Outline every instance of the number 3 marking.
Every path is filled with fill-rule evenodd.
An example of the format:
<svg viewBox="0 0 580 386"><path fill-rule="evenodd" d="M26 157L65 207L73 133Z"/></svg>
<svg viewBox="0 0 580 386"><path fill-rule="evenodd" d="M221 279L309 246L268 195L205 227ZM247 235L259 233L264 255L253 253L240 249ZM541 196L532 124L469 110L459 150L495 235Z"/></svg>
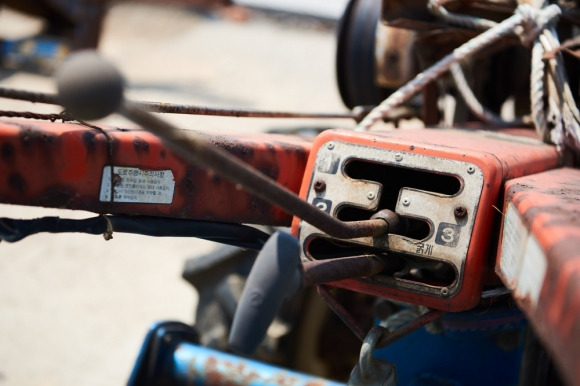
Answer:
<svg viewBox="0 0 580 386"><path fill-rule="evenodd" d="M456 247L457 244L460 238L461 229L459 225L443 222L441 222L438 227L437 234L436 233L435 243L441 245L448 247Z"/></svg>
<svg viewBox="0 0 580 386"><path fill-rule="evenodd" d="M455 239L455 230L452 228L444 228L442 231L441 239L446 243L452 243Z"/></svg>

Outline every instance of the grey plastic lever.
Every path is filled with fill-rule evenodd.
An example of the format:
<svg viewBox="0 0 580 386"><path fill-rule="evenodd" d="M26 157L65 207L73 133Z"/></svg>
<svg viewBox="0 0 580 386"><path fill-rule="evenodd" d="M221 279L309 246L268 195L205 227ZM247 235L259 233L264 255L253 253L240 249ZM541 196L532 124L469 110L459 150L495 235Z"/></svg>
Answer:
<svg viewBox="0 0 580 386"><path fill-rule="evenodd" d="M229 338L229 345L233 351L243 355L251 355L263 339L269 326L273 320L283 300L292 297L301 286L301 277L300 272L297 268L300 263L299 252L299 243L296 238L286 233L276 232L267 241L258 256L246 283L236 310Z"/></svg>

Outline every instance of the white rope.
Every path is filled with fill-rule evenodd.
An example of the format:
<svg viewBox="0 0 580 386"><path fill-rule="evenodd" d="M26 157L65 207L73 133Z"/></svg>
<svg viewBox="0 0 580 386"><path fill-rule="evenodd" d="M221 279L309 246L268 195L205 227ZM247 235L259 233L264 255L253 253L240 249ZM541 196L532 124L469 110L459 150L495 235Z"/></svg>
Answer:
<svg viewBox="0 0 580 386"><path fill-rule="evenodd" d="M554 83L554 91L549 93L550 109L549 114L555 116L556 122L552 122L555 126L550 133L552 141L557 146L559 150L569 147L577 151L580 151L580 115L572 94L564 67L563 59L561 53L556 53L554 58L548 60L550 71L550 81ZM551 52L560 47L556 31L552 28L544 30L538 39L545 52Z"/></svg>
<svg viewBox="0 0 580 386"><path fill-rule="evenodd" d="M430 0L427 6L429 11L438 17L450 24L468 28L470 29L485 30L495 27L498 23L493 21L477 17L458 14L450 12L442 5L448 1L442 0Z"/></svg>
<svg viewBox="0 0 580 386"><path fill-rule="evenodd" d="M504 120L501 116L486 108L481 104L471 89L466 79L460 64L454 63L451 67L450 71L457 89L471 112L482 121L490 124L496 127L519 126L524 124L521 119L509 121ZM472 29L485 30L495 27L497 23L493 21L473 16L462 15L448 12L442 5L449 0L429 0L428 9L435 15L449 23Z"/></svg>
<svg viewBox="0 0 580 386"><path fill-rule="evenodd" d="M544 89L545 73L545 64L543 58L545 51L541 43L537 40L532 47L531 56L530 90L530 102L532 119L536 130L540 138L547 139L546 135L547 129L545 114L546 114L544 101L545 95Z"/></svg>
<svg viewBox="0 0 580 386"><path fill-rule="evenodd" d="M548 24L560 16L562 10L555 4L538 11L525 4L518 7L515 14L465 43L424 71L392 94L368 114L359 124L355 130L360 131L366 131L388 114L391 109L400 105L420 91L428 84L450 70L452 65L463 60L507 35L513 34L517 26L522 26L529 34L535 34L541 31L538 27L544 28ZM544 25L531 29L525 27L533 20L541 20ZM537 37L533 36L532 41Z"/></svg>
<svg viewBox="0 0 580 386"><path fill-rule="evenodd" d="M466 79L459 63L454 63L450 70L455 84L470 111L481 120L490 124L496 127L516 126L520 126L525 123L520 119L509 121L502 119L502 117L496 114L482 105L472 91Z"/></svg>

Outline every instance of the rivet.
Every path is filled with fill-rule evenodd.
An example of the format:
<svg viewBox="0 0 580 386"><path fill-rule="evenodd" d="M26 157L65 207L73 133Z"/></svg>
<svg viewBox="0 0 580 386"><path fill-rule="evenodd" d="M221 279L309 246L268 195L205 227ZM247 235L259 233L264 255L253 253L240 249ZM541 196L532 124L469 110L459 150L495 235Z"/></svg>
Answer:
<svg viewBox="0 0 580 386"><path fill-rule="evenodd" d="M331 142L327 144L327 148L330 150L334 149L335 146L334 143Z"/></svg>
<svg viewBox="0 0 580 386"><path fill-rule="evenodd" d="M374 192L370 191L367 193L367 197L370 201L371 200L375 199L376 196Z"/></svg>
<svg viewBox="0 0 580 386"><path fill-rule="evenodd" d="M450 292L448 288L442 288L440 291L441 295L446 297L447 296L448 296Z"/></svg>
<svg viewBox="0 0 580 386"><path fill-rule="evenodd" d="M409 206L410 204L410 200L408 198L404 198L402 201L402 204L405 206Z"/></svg>
<svg viewBox="0 0 580 386"><path fill-rule="evenodd" d="M467 171L469 174L473 174L475 172L475 168L472 166L468 166Z"/></svg>
<svg viewBox="0 0 580 386"><path fill-rule="evenodd" d="M403 156L401 154L397 153L396 155L395 153L395 159L398 163L399 162L403 160Z"/></svg>

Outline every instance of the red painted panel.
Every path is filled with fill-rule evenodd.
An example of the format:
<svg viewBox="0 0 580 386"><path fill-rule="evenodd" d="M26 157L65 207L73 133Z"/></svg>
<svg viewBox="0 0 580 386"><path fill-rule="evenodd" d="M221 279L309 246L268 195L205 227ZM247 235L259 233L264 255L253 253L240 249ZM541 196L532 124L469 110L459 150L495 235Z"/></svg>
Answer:
<svg viewBox="0 0 580 386"><path fill-rule="evenodd" d="M536 301L526 294L515 290L516 301L528 316L536 331L553 355L570 384L580 384L580 295L580 169L562 168L508 181L506 185L506 204L504 211L511 205L515 208L528 234L536 240L540 248L546 270L529 271L521 273L520 281L532 282L540 291ZM500 265L502 258L508 258L499 254L497 272L503 277ZM504 276L507 286L514 284ZM523 253L521 259L531 258Z"/></svg>
<svg viewBox="0 0 580 386"><path fill-rule="evenodd" d="M442 298L357 280L348 280L333 284L338 286L378 296L397 299L449 311L459 311L473 308L480 300L483 282L491 269L487 265L488 256L495 253L497 230L500 226L497 208L503 205L499 203L504 182L514 178L539 172L557 167L560 159L555 148L533 139L512 135L519 134L519 130L511 129L509 135L497 132L487 132L474 130L406 129L389 131L374 131L364 133L340 130L327 131L318 136L313 145L312 154L306 167L304 182L300 195L305 198L309 189L310 177L315 164L316 154L320 147L331 141L349 142L366 146L394 150L403 154L410 152L440 158L470 162L481 168L484 176L484 183L476 215L472 238L464 265L464 276L461 288L454 297ZM293 219L293 233L297 234L299 220Z"/></svg>
<svg viewBox="0 0 580 386"><path fill-rule="evenodd" d="M181 158L166 148L159 139L145 131L110 128L97 129L81 125L30 121L1 121L0 126L0 202L14 204L87 210L99 213L133 214L258 224L289 225L292 217L267 203L252 196L212 173L188 164ZM299 138L280 135L255 134L217 135L205 135L207 141L228 151L293 191L298 192L309 153L310 143ZM135 168L147 171L159 171L170 170L174 178L174 193L169 204L106 202L100 200L104 167L108 165Z"/></svg>

